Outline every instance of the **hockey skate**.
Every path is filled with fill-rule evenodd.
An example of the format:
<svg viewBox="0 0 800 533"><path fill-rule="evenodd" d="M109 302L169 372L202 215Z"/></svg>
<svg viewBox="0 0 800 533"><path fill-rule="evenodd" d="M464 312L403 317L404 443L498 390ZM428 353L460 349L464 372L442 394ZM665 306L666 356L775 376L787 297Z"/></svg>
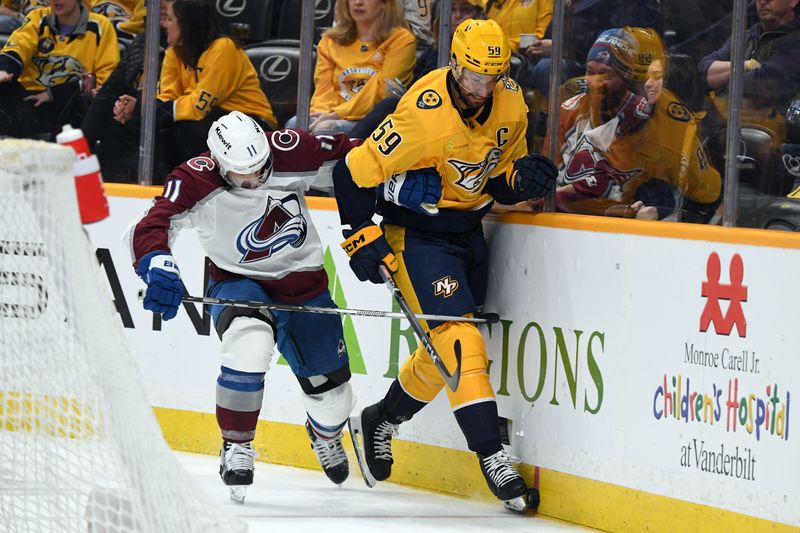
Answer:
<svg viewBox="0 0 800 533"><path fill-rule="evenodd" d="M391 467L393 463L391 448L392 437L397 435L398 425L390 423L386 418L381 401L362 410L360 415L349 417L349 428L361 472L367 486L371 488L379 481L387 479L391 474Z"/></svg>
<svg viewBox="0 0 800 533"><path fill-rule="evenodd" d="M252 448L250 443L233 443L225 441L220 453L220 476L224 484L229 487L231 500L243 505L246 495L246 488L253 483L254 471L254 460L257 454Z"/></svg>
<svg viewBox="0 0 800 533"><path fill-rule="evenodd" d="M324 439L317 435L312 428L308 420L306 423L306 429L311 442L311 446L315 453L327 477L335 484L340 485L349 477L349 463L341 442L342 436L341 432L335 437L331 439Z"/></svg>
<svg viewBox="0 0 800 533"><path fill-rule="evenodd" d="M477 454L482 471L489 487L493 494L504 503L506 509L521 513L528 509L538 507L539 497L537 489L529 489L523 479L513 466L507 453L502 450L489 456L484 456Z"/></svg>

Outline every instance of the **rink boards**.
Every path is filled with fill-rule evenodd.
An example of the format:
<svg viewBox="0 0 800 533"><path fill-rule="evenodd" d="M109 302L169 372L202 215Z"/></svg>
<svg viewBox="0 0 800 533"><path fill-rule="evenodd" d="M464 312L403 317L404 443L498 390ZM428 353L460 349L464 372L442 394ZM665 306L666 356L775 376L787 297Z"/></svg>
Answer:
<svg viewBox="0 0 800 533"><path fill-rule="evenodd" d="M499 312L503 321L484 331L491 361L490 372L501 415L509 420L511 450L523 459L525 478L540 485L543 514L607 530L784 529L800 526L800 446L795 425L800 377L795 302L800 301L795 277L800 237L787 233L547 214L512 213L494 216L484 224L492 252L488 310ZM214 384L218 371L218 339L200 305L187 304L173 321L162 323L143 310L135 294L143 285L134 274L122 233L146 208L159 189L107 184L112 217L87 227L168 442L176 448L217 454L219 439L214 414ZM442 395L400 430L393 481L474 497L490 498L473 454L469 451ZM359 408L380 399L415 342L406 322L395 319L348 317L343 321ZM301 425L305 418L297 384L287 365L276 356L270 369L256 444L266 461L313 467L316 463ZM340 306L393 310L390 295L383 287L357 282L340 247L339 218L331 199L309 198L313 221L327 247L325 256L333 297ZM203 294L205 261L192 233L184 232L173 249L190 294Z"/></svg>

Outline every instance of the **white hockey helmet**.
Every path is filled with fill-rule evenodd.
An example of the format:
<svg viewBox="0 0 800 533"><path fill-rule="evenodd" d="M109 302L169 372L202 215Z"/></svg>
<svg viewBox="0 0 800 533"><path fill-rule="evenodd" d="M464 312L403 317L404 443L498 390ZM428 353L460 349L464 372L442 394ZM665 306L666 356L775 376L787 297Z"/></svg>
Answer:
<svg viewBox="0 0 800 533"><path fill-rule="evenodd" d="M264 184L272 173L272 156L266 134L258 123L250 117L238 111L232 111L213 122L208 132L207 144L213 158L217 162L221 176L233 187L255 188ZM230 175L231 172L244 175L262 172L257 178L249 179L241 179Z"/></svg>

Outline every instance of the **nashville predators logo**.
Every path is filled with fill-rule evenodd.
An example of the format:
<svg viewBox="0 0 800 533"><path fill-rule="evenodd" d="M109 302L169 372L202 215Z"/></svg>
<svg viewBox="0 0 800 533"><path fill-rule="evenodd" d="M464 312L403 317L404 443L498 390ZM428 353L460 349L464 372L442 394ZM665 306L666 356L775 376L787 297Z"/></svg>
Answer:
<svg viewBox="0 0 800 533"><path fill-rule="evenodd" d="M56 56L34 57L33 61L39 73L36 80L41 85L47 87L52 87L69 81L72 79L81 79L85 71L84 66L76 59L70 56Z"/></svg>
<svg viewBox="0 0 800 533"><path fill-rule="evenodd" d="M299 200L297 194L291 194L282 199L276 200L269 196L264 215L252 222L241 231L237 239L237 248L242 255L239 263L249 263L270 257L287 246L298 248L303 244L307 235L307 223L301 211Z"/></svg>
<svg viewBox="0 0 800 533"><path fill-rule="evenodd" d="M451 278L448 275L433 282L434 294L436 296L443 296L444 298L448 298L454 294L459 288L459 284L457 280Z"/></svg>
<svg viewBox="0 0 800 533"><path fill-rule="evenodd" d="M92 12L102 15L109 19L115 27L120 22L124 22L130 20L130 15L124 8L117 4L110 2L100 2L91 7Z"/></svg>
<svg viewBox="0 0 800 533"><path fill-rule="evenodd" d="M367 83L377 72L371 67L350 67L345 69L339 74L338 78L339 94L345 101L349 101L352 97L359 93Z"/></svg>
<svg viewBox="0 0 800 533"><path fill-rule="evenodd" d="M474 163L452 159L448 159L447 163L457 171L459 176L455 184L468 192L473 193L482 190L485 180L498 165L502 152L499 148L493 147L482 161Z"/></svg>
<svg viewBox="0 0 800 533"><path fill-rule="evenodd" d="M441 98L436 91L432 90L425 90L419 97L417 103L417 107L421 109L431 109L439 107L441 104Z"/></svg>

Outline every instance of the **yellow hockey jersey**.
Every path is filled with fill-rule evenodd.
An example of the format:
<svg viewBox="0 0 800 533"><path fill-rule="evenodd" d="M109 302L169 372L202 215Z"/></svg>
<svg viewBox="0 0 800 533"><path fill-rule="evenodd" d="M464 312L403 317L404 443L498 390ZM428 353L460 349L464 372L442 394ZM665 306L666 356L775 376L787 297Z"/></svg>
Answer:
<svg viewBox="0 0 800 533"><path fill-rule="evenodd" d="M439 209L476 212L488 207L494 198L485 191L489 179L505 175L502 179L510 178L513 161L526 154L527 108L518 85L510 79L495 86L491 99L472 117L464 118L453 102L447 79L451 68L445 67L431 72L416 82L400 101L394 113L388 116L363 144L350 151L346 161L354 182L361 187L373 187L384 182L394 174L413 169L435 167L442 179L442 197L438 204ZM432 223L440 217L429 217Z"/></svg>
<svg viewBox="0 0 800 533"><path fill-rule="evenodd" d="M520 34L534 34L540 38L544 36L547 27L553 17L553 0L485 0L484 7L491 3L487 12L487 17L498 22L506 34L514 52L519 52Z"/></svg>
<svg viewBox="0 0 800 533"><path fill-rule="evenodd" d="M310 103L311 112L328 112L335 111L341 119L356 120L363 118L378 102L388 96L387 81L397 79L407 87L413 79L413 71L416 59L416 41L414 35L407 29L398 27L393 30L387 39L378 45L357 40L347 46L338 45L327 36L323 36L317 47L317 59L314 78L315 90Z"/></svg>
<svg viewBox="0 0 800 533"><path fill-rule="evenodd" d="M580 94L564 102L560 110L559 139L561 148L559 156L559 185L576 184L581 194L557 196L558 207L566 211L602 215L610 207L616 205L628 205L634 202L637 189L651 179L659 179L669 184L693 201L708 204L718 199L721 189L720 173L711 165L710 159L697 134L698 118L672 93L665 88L656 102L650 117L640 130L624 135L618 135L616 129L619 118L605 119L599 113L601 94L587 93Z"/></svg>
<svg viewBox="0 0 800 533"><path fill-rule="evenodd" d="M86 0L93 12L103 15L110 20L120 36L127 38L132 38L137 34L144 30L144 19L146 12L145 0Z"/></svg>
<svg viewBox="0 0 800 533"><path fill-rule="evenodd" d="M237 110L246 114L264 119L275 128L278 124L269 102L261 89L256 71L244 51L229 38L223 36L213 41L201 55L196 70L184 65L172 49L168 48L165 54L161 73L158 100L173 102L173 120L202 120L215 106L227 111Z"/></svg>
<svg viewBox="0 0 800 533"><path fill-rule="evenodd" d="M26 23L12 34L0 54L0 69L10 68L9 72L19 76L18 80L27 91L42 91L74 79L81 80L87 73L94 73L98 87L105 82L116 67L120 59L115 30L104 16L91 13L82 5L80 21L70 35L59 35L56 18L49 8L36 9L28 14Z"/></svg>

